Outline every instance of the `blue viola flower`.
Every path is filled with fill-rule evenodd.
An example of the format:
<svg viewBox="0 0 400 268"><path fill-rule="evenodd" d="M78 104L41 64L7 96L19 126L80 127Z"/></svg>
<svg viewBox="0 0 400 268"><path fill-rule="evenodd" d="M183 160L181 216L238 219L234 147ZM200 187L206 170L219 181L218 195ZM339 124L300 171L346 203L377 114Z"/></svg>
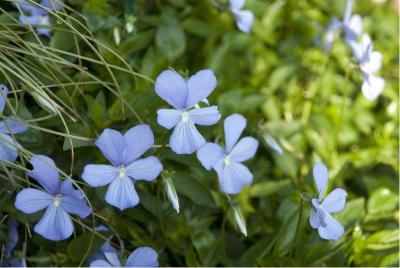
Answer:
<svg viewBox="0 0 400 268"><path fill-rule="evenodd" d="M222 191L228 194L236 194L240 192L242 188L252 182L253 176L246 166L241 163L251 158L255 155L258 145L258 141L252 137L245 137L239 140L242 133L246 126L246 120L241 114L233 114L225 119L224 124L226 150L214 143L207 143L197 151L197 157L203 166L208 170L214 169L217 173Z"/></svg>
<svg viewBox="0 0 400 268"><path fill-rule="evenodd" d="M347 194L345 190L338 188L329 193L323 201L326 190L328 179L328 171L326 167L323 163L318 163L314 165L313 174L318 193L318 198L311 199L312 207L309 221L312 228L317 229L321 238L329 240L337 240L344 234L344 228L337 220L332 217L331 213L338 212L344 208Z"/></svg>
<svg viewBox="0 0 400 268"><path fill-rule="evenodd" d="M235 17L237 26L242 32L249 33L251 29L254 19L254 15L251 11L247 10L242 10L246 0L231 0L229 1L230 5L230 9L233 14Z"/></svg>
<svg viewBox="0 0 400 268"><path fill-rule="evenodd" d="M158 259L158 255L156 251L149 247L139 247L130 254L124 266L127 267L159 267ZM118 255L115 249L111 247L110 251L103 251L103 256L100 258L90 263L90 267L122 267L121 262L118 257Z"/></svg>
<svg viewBox="0 0 400 268"><path fill-rule="evenodd" d="M10 220L7 221L8 229L8 238L12 241L7 242L5 245L4 250L5 256L10 256L11 254L11 253L17 244L19 240L19 236L16 222L10 219Z"/></svg>
<svg viewBox="0 0 400 268"><path fill-rule="evenodd" d="M105 196L105 200L110 204L122 210L133 207L139 203L139 197L136 192L133 181L140 180L153 181L159 175L163 168L162 164L156 157L152 156L144 158L139 158L154 145L154 136L152 131L148 125L142 124L134 127L130 129L123 135L118 131L110 129L105 129L96 141L95 144L101 151L106 158L110 161L112 165L90 164L85 166L82 178L90 185L96 187L104 186L110 184Z"/></svg>
<svg viewBox="0 0 400 268"><path fill-rule="evenodd" d="M37 155L31 158L30 162L34 169L27 174L37 181L44 189L44 191L32 188L26 188L17 194L15 203L15 207L26 214L31 214L46 209L45 213L39 222L34 226L34 231L47 239L56 241L66 239L72 235L74 227L71 219L69 213L75 214L81 218L85 218L92 213L81 192L74 189L70 180L65 180L60 183L59 179L59 175L54 162L52 159L43 155Z"/></svg>
<svg viewBox="0 0 400 268"><path fill-rule="evenodd" d="M14 2L14 4L21 8L22 11L29 13L29 15L25 14L21 14L19 17L19 21L26 26L27 24L45 26L43 27L36 27L36 30L39 35L44 35L50 38L51 29L48 27L51 25L49 16L48 12L44 8L33 5L23 0L22 3L18 3ZM61 10L61 5L62 1L45 0L40 1L40 5L46 8L53 9L57 11Z"/></svg>
<svg viewBox="0 0 400 268"><path fill-rule="evenodd" d="M24 132L28 129L23 123L23 120L16 116L11 116L4 120L0 122L0 159L6 161L11 162L15 162L18 156L18 150L17 150L20 146L9 134L16 134ZM5 107L6 101L6 97L8 93L8 88L4 85L0 83L0 113L3 113Z"/></svg>
<svg viewBox="0 0 400 268"><path fill-rule="evenodd" d="M198 131L195 125L201 125L208 126L216 124L221 117L217 106L213 106L202 108L198 107L199 102L204 101L205 102L207 98L215 88L218 83L214 74L211 70L203 70L190 77L187 83L184 78L175 71L167 70L161 73L156 79L155 88L157 94L176 109L160 109L157 111L158 119L157 117L158 124L167 129L175 128L170 138L170 146L173 151L178 154L190 154L198 150L206 142L204 138Z"/></svg>
<svg viewBox="0 0 400 268"><path fill-rule="evenodd" d="M368 34L363 34L360 42L351 42L350 45L352 49L353 53L355 57L359 62L360 69L363 75L364 79L362 86L362 93L368 100L372 101L376 99L382 92L384 88L385 84L384 79L375 75L375 73L379 71L381 67L382 57L381 53L373 50L373 44Z"/></svg>
<svg viewBox="0 0 400 268"><path fill-rule="evenodd" d="M100 249L91 255L87 260L89 264L95 260L104 259L104 253L102 252L117 251L111 246L110 242L113 237L113 235L112 235L107 238L107 239L103 244ZM95 231L99 232L100 231L109 231L109 228L103 225L102 225L95 227Z"/></svg>
<svg viewBox="0 0 400 268"><path fill-rule="evenodd" d="M8 228L8 237L10 241L4 244L4 257L1 264L4 267L27 267L26 261L25 258L20 259L18 258L12 258L12 252L16 246L19 240L19 236L17 227L17 223L13 220L9 219L7 222Z"/></svg>

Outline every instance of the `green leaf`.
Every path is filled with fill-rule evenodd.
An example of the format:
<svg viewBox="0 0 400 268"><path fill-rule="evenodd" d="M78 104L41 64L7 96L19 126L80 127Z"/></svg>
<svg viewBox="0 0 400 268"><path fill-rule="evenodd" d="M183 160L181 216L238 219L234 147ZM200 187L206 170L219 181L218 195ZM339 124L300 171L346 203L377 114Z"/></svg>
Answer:
<svg viewBox="0 0 400 268"><path fill-rule="evenodd" d="M186 46L186 40L184 32L178 20L174 17L170 15L165 15L164 18L165 23L159 26L157 29L155 41L156 41L156 46L159 52L167 59L171 61L177 58L183 54L185 50Z"/></svg>
<svg viewBox="0 0 400 268"><path fill-rule="evenodd" d="M183 176L178 174L173 177L173 182L178 193L182 194L186 196L190 199L196 204L211 207L215 207L215 203L213 198L209 191L205 186L189 176Z"/></svg>
<svg viewBox="0 0 400 268"><path fill-rule="evenodd" d="M398 247L399 239L399 229L394 229L396 230L386 230L374 233L374 234L368 237L366 241L367 247L369 249L376 250L380 250L393 248Z"/></svg>
<svg viewBox="0 0 400 268"><path fill-rule="evenodd" d="M86 233L84 234L76 237L68 244L67 249L66 248L69 258L77 262L81 261L84 257L87 257L91 255L97 250L98 250L105 241L104 239L92 233ZM107 237L112 233L108 232L98 232L100 233L105 237ZM93 236L93 240L92 242L92 238ZM89 248L89 252L87 252L88 250Z"/></svg>
<svg viewBox="0 0 400 268"><path fill-rule="evenodd" d="M360 222L361 222L363 218L364 218L366 213L365 204L365 199L363 198L358 198L351 200L346 203L344 210L339 213L335 214L335 218L340 221L342 225L347 226L354 226L355 223Z"/></svg>
<svg viewBox="0 0 400 268"><path fill-rule="evenodd" d="M371 214L382 214L387 213L394 212L398 206L398 198L397 194L392 193L389 189L385 188L380 188L372 193L368 201L368 213Z"/></svg>
<svg viewBox="0 0 400 268"><path fill-rule="evenodd" d="M287 187L291 184L291 180L289 179L283 179L285 180L277 181L268 181L252 185L250 189L250 196L253 197L264 197L277 192Z"/></svg>

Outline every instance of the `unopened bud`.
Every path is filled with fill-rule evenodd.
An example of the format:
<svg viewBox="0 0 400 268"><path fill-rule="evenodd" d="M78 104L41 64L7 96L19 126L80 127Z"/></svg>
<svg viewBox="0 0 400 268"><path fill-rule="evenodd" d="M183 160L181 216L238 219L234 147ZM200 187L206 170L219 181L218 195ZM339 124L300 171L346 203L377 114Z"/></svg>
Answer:
<svg viewBox="0 0 400 268"><path fill-rule="evenodd" d="M233 209L233 213L234 219L237 225L237 226L241 232L242 232L244 236L247 236L247 232L246 223L245 221L242 213L239 206L234 206Z"/></svg>
<svg viewBox="0 0 400 268"><path fill-rule="evenodd" d="M120 32L118 27L114 27L113 29L113 33L115 44L118 46L120 44L121 40Z"/></svg>
<svg viewBox="0 0 400 268"><path fill-rule="evenodd" d="M178 196L177 194L171 178L169 177L164 177L165 190L166 190L168 197L175 210L179 213L179 201Z"/></svg>

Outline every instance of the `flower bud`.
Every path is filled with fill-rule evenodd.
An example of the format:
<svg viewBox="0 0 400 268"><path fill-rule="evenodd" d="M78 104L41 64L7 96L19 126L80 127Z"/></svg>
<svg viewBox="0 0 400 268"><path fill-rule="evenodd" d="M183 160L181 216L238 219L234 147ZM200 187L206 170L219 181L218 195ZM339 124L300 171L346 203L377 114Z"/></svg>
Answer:
<svg viewBox="0 0 400 268"><path fill-rule="evenodd" d="M169 199L177 213L179 213L179 201L178 196L176 192L175 188L172 182L171 177L164 177L165 190L167 193Z"/></svg>
<svg viewBox="0 0 400 268"><path fill-rule="evenodd" d="M114 27L113 30L113 35L115 43L118 46L120 44L121 40L120 32L118 27Z"/></svg>
<svg viewBox="0 0 400 268"><path fill-rule="evenodd" d="M245 221L242 213L239 206L234 206L233 209L233 213L234 219L239 229L243 234L245 236L247 236L247 232L246 223Z"/></svg>

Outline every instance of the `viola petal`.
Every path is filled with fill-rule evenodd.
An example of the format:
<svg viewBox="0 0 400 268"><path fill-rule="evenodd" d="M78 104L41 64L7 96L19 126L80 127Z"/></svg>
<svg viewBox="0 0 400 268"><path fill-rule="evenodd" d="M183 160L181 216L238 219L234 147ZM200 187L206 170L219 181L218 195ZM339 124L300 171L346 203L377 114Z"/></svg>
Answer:
<svg viewBox="0 0 400 268"><path fill-rule="evenodd" d="M47 209L45 213L39 222L34 226L34 231L42 236L47 239L55 241L64 240L68 238L72 235L74 229L71 218L65 210L60 206L56 206L53 204L47 207Z"/></svg>
<svg viewBox="0 0 400 268"><path fill-rule="evenodd" d="M221 159L223 158L225 154L225 150L220 146L218 144L212 143L205 143L197 152L197 157L198 159L204 167L205 169L210 170L211 170L214 165Z"/></svg>
<svg viewBox="0 0 400 268"><path fill-rule="evenodd" d="M146 124L143 124L130 128L124 135L127 145L127 149L125 157L125 164L128 164L144 154L147 151L154 145L154 135L150 127Z"/></svg>
<svg viewBox="0 0 400 268"><path fill-rule="evenodd" d="M188 92L187 85L184 79L181 75L174 71L170 70L166 70L161 73L157 78L155 84L155 90L156 94L171 105L177 109L183 109L186 107L186 103L188 96Z"/></svg>
<svg viewBox="0 0 400 268"><path fill-rule="evenodd" d="M116 207L122 211L122 210L136 206L139 202L139 197L137 194L132 181L129 177L125 176L123 177L119 176L110 184L106 193L105 200L110 204Z"/></svg>
<svg viewBox="0 0 400 268"><path fill-rule="evenodd" d="M182 121L175 127L173 132L170 138L170 144L171 148L175 153L180 154L190 154L198 150L206 142L203 136L199 133L194 124L191 120L186 122Z"/></svg>
<svg viewBox="0 0 400 268"><path fill-rule="evenodd" d="M194 75L190 77L187 84L188 90L188 95L186 105L187 109L192 107L199 102L208 97L215 88L217 84L217 80L212 70L201 70Z"/></svg>
<svg viewBox="0 0 400 268"><path fill-rule="evenodd" d="M158 255L156 251L149 247L142 247L138 248L130 254L127 261L125 266L128 267L157 267L159 266L158 259Z"/></svg>

